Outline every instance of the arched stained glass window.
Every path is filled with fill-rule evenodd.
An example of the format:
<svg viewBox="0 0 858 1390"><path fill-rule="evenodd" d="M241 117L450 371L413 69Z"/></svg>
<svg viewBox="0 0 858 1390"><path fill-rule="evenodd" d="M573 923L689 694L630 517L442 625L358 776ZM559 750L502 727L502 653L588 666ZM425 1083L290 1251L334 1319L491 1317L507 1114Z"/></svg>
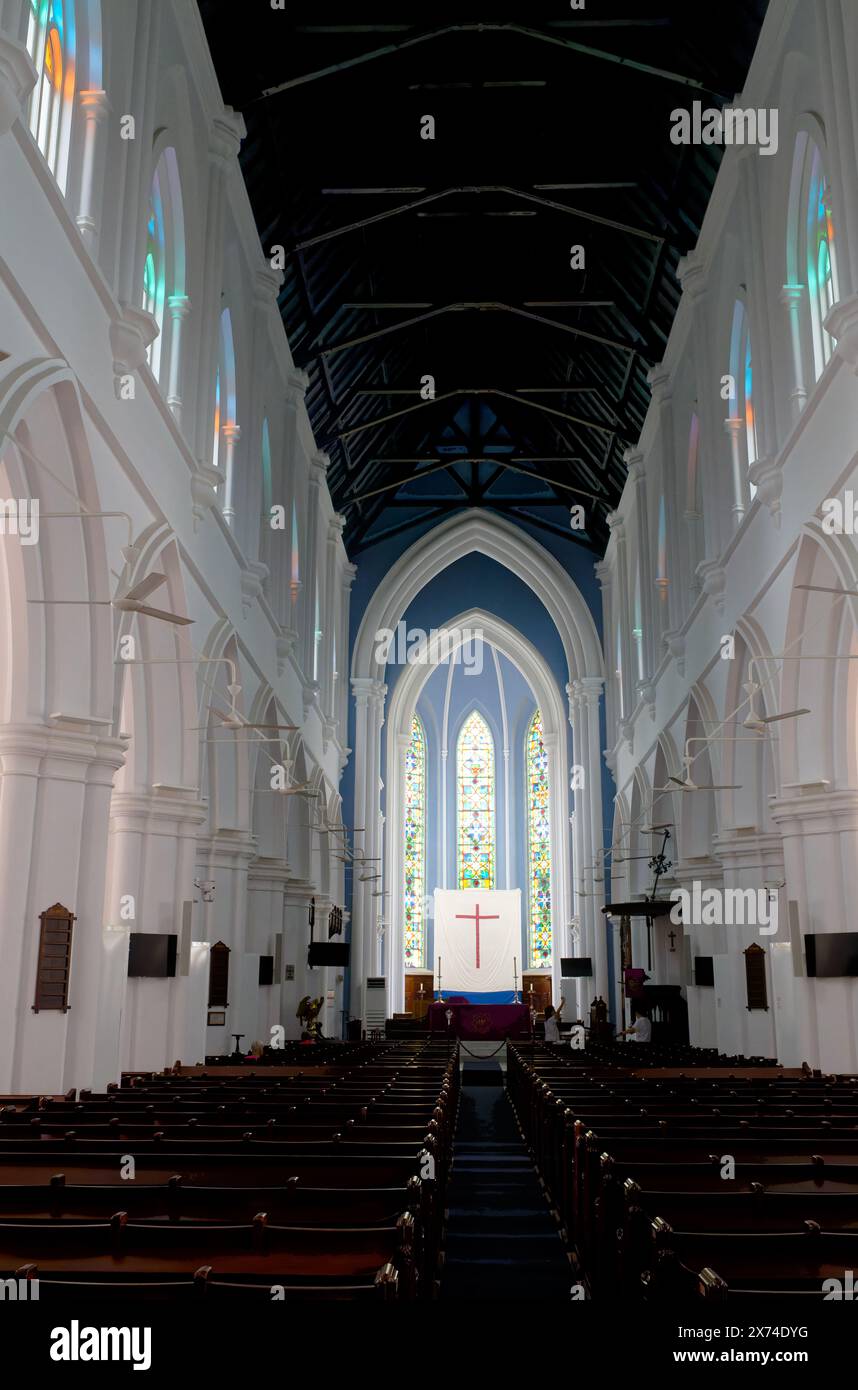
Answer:
<svg viewBox="0 0 858 1390"><path fill-rule="evenodd" d="M74 9L73 0L31 0L27 47L37 73L37 79L30 98L29 119L30 129L61 189L65 193L65 171L71 110L75 91L75 61Z"/></svg>
<svg viewBox="0 0 858 1390"><path fill-rule="evenodd" d="M457 885L460 889L479 888L490 890L495 887L495 763L493 738L486 720L474 709L463 723L457 743Z"/></svg>
<svg viewBox="0 0 858 1390"><path fill-rule="evenodd" d="M830 194L819 149L810 141L810 166L807 199L807 229L806 234L807 280L811 309L815 376L817 380L831 356L833 342L823 326L828 313L838 299L834 230L832 218Z"/></svg>
<svg viewBox="0 0 858 1390"><path fill-rule="evenodd" d="M404 962L406 968L426 968L426 952L425 883L426 879L426 736L421 720L416 714L412 720L410 740L405 753L404 834Z"/></svg>
<svg viewBox="0 0 858 1390"><path fill-rule="evenodd" d="M731 419L740 421L740 435L731 446L734 450L733 510L740 517L748 502L756 493L756 486L747 476L747 468L756 462L758 455L754 398L754 381L751 339L745 303L738 299L734 303L730 344L730 383L729 410Z"/></svg>
<svg viewBox="0 0 858 1390"><path fill-rule="evenodd" d="M548 758L544 742L544 729L541 711L536 709L527 731L525 753L526 761L529 911L528 926L529 964L531 968L544 966L550 961L552 949L552 923L551 914Z"/></svg>
<svg viewBox="0 0 858 1390"><path fill-rule="evenodd" d="M151 189L147 224L147 245L144 265L143 308L154 317L160 331L147 348L147 359L155 378L159 376L161 348L163 336L166 276L166 270L164 214L159 175L157 170Z"/></svg>

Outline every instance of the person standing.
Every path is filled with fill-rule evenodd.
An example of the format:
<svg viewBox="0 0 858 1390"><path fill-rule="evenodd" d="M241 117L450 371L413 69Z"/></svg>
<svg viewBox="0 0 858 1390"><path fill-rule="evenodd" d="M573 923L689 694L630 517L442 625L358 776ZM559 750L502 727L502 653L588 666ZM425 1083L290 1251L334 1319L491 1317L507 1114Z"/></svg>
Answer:
<svg viewBox="0 0 858 1390"><path fill-rule="evenodd" d="M560 1043L560 1017L566 1000L562 996L556 1012L551 1004L546 1006L544 1014L544 1039L546 1043Z"/></svg>

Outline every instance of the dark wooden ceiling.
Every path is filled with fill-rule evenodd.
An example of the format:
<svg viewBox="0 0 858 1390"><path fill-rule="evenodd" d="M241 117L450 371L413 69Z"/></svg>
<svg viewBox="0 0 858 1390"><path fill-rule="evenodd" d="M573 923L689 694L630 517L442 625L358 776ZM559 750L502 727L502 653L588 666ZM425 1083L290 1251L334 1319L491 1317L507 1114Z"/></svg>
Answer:
<svg viewBox="0 0 858 1390"><path fill-rule="evenodd" d="M683 0L602 0L577 11L558 0L431 7L410 3L358 5L292 0L279 12L266 0L198 0L225 100L245 116L248 132L240 157L263 247L286 246L287 264L279 302L295 363L310 374L307 404L318 445L330 454L329 482L335 505L347 515L346 544L352 556L383 538L400 534L404 548L415 530L465 507L485 507L603 553L606 513L617 504L624 480L623 450L637 441L649 401L646 371L661 359L678 301L677 262L696 242L721 155L719 147L678 147L670 142L670 111L695 101L720 107L742 89L765 10L765 0L726 0L714 6ZM569 506L585 506L585 529L570 528ZM571 246L584 246L586 268L570 267ZM435 399L420 399L421 378L434 377ZM435 140L421 139L422 117L434 116Z"/></svg>

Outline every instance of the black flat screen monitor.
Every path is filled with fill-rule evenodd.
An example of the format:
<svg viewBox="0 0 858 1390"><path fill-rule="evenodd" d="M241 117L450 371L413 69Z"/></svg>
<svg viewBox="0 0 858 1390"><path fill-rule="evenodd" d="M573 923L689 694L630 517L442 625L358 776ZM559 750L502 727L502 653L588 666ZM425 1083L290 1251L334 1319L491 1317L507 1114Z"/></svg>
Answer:
<svg viewBox="0 0 858 1390"><path fill-rule="evenodd" d="M333 941L320 941L310 943L308 963L311 967L344 967L349 965L350 951L350 944Z"/></svg>
<svg viewBox="0 0 858 1390"><path fill-rule="evenodd" d="M135 932L130 934L129 945L128 972L129 978L147 977L162 978L174 977L176 973L177 945L177 934Z"/></svg>
<svg viewBox="0 0 858 1390"><path fill-rule="evenodd" d="M805 934L805 948L807 973L808 977L851 977L858 976L858 933L854 932Z"/></svg>
<svg viewBox="0 0 858 1390"><path fill-rule="evenodd" d="M592 976L592 959L585 957L561 958L561 978L584 978Z"/></svg>

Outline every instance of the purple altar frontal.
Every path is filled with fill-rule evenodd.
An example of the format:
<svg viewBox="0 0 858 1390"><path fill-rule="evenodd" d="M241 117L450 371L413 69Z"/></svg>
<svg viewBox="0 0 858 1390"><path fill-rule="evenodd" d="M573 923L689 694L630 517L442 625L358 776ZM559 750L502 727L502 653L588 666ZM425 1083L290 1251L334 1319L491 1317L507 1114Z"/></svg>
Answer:
<svg viewBox="0 0 858 1390"><path fill-rule="evenodd" d="M448 1010L452 1015L449 1025L449 1035L465 1040L487 1040L522 1039L529 1038L531 1034L530 1010L525 1004L481 1004L440 1002L430 1005L428 1012L430 1034L446 1034L448 1025L446 1015Z"/></svg>

